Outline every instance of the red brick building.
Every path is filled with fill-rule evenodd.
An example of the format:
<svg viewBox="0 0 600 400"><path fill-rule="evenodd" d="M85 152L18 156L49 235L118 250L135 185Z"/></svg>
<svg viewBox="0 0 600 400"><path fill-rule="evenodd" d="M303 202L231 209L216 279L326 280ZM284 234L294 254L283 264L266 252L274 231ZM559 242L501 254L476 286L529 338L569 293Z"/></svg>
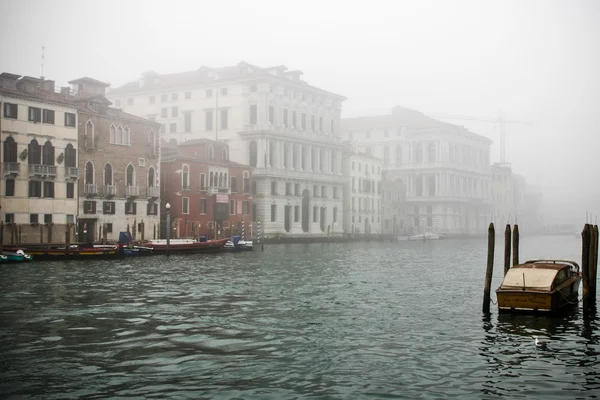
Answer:
<svg viewBox="0 0 600 400"><path fill-rule="evenodd" d="M233 162L229 160L229 149L226 143L206 139L190 140L177 145L162 143L161 175L161 227L166 227L166 204L170 203L171 231L171 238L197 238L204 234L208 239L219 238L240 234L243 224L245 228L245 238L250 238L252 218L252 204L251 185L252 176L251 167ZM166 229L161 234L166 238Z"/></svg>

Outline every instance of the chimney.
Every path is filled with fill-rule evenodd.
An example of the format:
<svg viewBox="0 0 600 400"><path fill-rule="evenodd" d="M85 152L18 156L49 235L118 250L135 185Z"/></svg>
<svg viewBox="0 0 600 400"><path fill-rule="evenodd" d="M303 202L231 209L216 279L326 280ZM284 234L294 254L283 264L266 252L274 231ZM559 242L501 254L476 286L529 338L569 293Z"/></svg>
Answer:
<svg viewBox="0 0 600 400"><path fill-rule="evenodd" d="M68 87L61 87L60 94L66 98L70 95L70 88Z"/></svg>
<svg viewBox="0 0 600 400"><path fill-rule="evenodd" d="M51 80L42 80L42 90L45 92L50 93L54 93L55 87L55 81Z"/></svg>

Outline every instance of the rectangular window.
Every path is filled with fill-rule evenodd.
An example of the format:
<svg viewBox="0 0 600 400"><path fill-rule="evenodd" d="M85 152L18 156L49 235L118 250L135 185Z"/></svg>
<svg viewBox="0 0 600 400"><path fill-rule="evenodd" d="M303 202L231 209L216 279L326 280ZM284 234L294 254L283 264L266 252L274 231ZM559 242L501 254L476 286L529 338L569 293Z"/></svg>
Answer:
<svg viewBox="0 0 600 400"><path fill-rule="evenodd" d="M337 221L337 209L338 211L337 207L334 207L333 210L333 223L336 223Z"/></svg>
<svg viewBox="0 0 600 400"><path fill-rule="evenodd" d="M182 200L182 213L185 214L189 214L189 198L187 197L183 197Z"/></svg>
<svg viewBox="0 0 600 400"><path fill-rule="evenodd" d="M273 204L271 206L271 222L275 222L276 220L276 206L277 205Z"/></svg>
<svg viewBox="0 0 600 400"><path fill-rule="evenodd" d="M231 184L230 182L231 191L232 193L236 193L237 191L237 180L235 176L232 176L230 179Z"/></svg>
<svg viewBox="0 0 600 400"><path fill-rule="evenodd" d="M74 215L72 214L67 214L66 216L66 220L67 224L73 224L74 222Z"/></svg>
<svg viewBox="0 0 600 400"><path fill-rule="evenodd" d="M54 110L52 110L44 109L43 112L42 117L43 123L52 124L54 124L55 118L54 120L55 114Z"/></svg>
<svg viewBox="0 0 600 400"><path fill-rule="evenodd" d="M294 206L294 222L299 222L299 217L300 211L299 213L300 207L298 206Z"/></svg>
<svg viewBox="0 0 600 400"><path fill-rule="evenodd" d="M200 189L201 191L206 190L206 174L202 173L201 175L200 173Z"/></svg>
<svg viewBox="0 0 600 400"><path fill-rule="evenodd" d="M75 127L76 125L76 114L72 113L65 113L64 115L65 119L64 122L65 126L70 127Z"/></svg>
<svg viewBox="0 0 600 400"><path fill-rule="evenodd" d="M212 89L207 89L206 92L206 97L208 98L212 97L213 93Z"/></svg>
<svg viewBox="0 0 600 400"><path fill-rule="evenodd" d="M316 223L317 222L318 214L318 207L313 207L313 223Z"/></svg>
<svg viewBox="0 0 600 400"><path fill-rule="evenodd" d="M166 102L168 99L168 95L166 94L162 94L161 97L161 102Z"/></svg>
<svg viewBox="0 0 600 400"><path fill-rule="evenodd" d="M168 116L168 108L164 107L162 108L161 109L161 118L167 118Z"/></svg>
<svg viewBox="0 0 600 400"><path fill-rule="evenodd" d="M106 232L108 233L112 233L113 231L113 224L111 223L106 223Z"/></svg>
<svg viewBox="0 0 600 400"><path fill-rule="evenodd" d="M257 194L257 186L256 181L252 181L252 194L255 195Z"/></svg>
<svg viewBox="0 0 600 400"><path fill-rule="evenodd" d="M191 99L191 92L185 92L185 99Z"/></svg>
<svg viewBox="0 0 600 400"><path fill-rule="evenodd" d="M276 181L272 181L271 184L271 194L273 195L277 195L277 183Z"/></svg>
<svg viewBox="0 0 600 400"><path fill-rule="evenodd" d="M206 207L207 203L207 199L203 198L201 198L200 201L200 214L206 214L207 212Z"/></svg>
<svg viewBox="0 0 600 400"><path fill-rule="evenodd" d="M155 102L155 96L149 96L149 102L150 104L154 104Z"/></svg>
<svg viewBox="0 0 600 400"><path fill-rule="evenodd" d="M5 216L5 220L3 221L7 224L11 224L14 223L14 213L6 213Z"/></svg>
<svg viewBox="0 0 600 400"><path fill-rule="evenodd" d="M178 99L178 93L172 93L172 99L173 101L177 101Z"/></svg>
<svg viewBox="0 0 600 400"><path fill-rule="evenodd" d="M243 214L245 215L249 215L250 211L250 204L249 200L244 200L243 203Z"/></svg>
<svg viewBox="0 0 600 400"><path fill-rule="evenodd" d="M44 223L47 224L52 224L53 220L53 215L51 214L44 214Z"/></svg>
<svg viewBox="0 0 600 400"><path fill-rule="evenodd" d="M297 111L292 111L292 124L291 124L293 129L295 129L297 127L296 112Z"/></svg>
<svg viewBox="0 0 600 400"><path fill-rule="evenodd" d="M274 123L275 119L275 117L274 106L269 106L269 116L268 114L269 121L272 125Z"/></svg>
<svg viewBox="0 0 600 400"><path fill-rule="evenodd" d="M135 215L137 214L136 209L137 204L133 201L127 201L125 204L125 214L130 215Z"/></svg>
<svg viewBox="0 0 600 400"><path fill-rule="evenodd" d="M303 113L301 115L301 128L302 130L306 130L306 115L307 114Z"/></svg>
<svg viewBox="0 0 600 400"><path fill-rule="evenodd" d="M227 96L228 94L228 88L221 88L220 90L220 94L223 96Z"/></svg>
<svg viewBox="0 0 600 400"><path fill-rule="evenodd" d="M42 197L42 188L41 181L29 181L29 197Z"/></svg>
<svg viewBox="0 0 600 400"><path fill-rule="evenodd" d="M253 222L255 222L257 219L257 208L255 203L253 203L252 206L252 217L251 217Z"/></svg>
<svg viewBox="0 0 600 400"><path fill-rule="evenodd" d="M288 125L288 111L289 110L285 109L283 111L283 124L286 128Z"/></svg>
<svg viewBox="0 0 600 400"><path fill-rule="evenodd" d="M84 201L83 210L84 214L95 214L96 212L96 202L94 201Z"/></svg>
<svg viewBox="0 0 600 400"><path fill-rule="evenodd" d="M170 133L176 133L177 131L177 123L171 123L170 126Z"/></svg>
<svg viewBox="0 0 600 400"><path fill-rule="evenodd" d="M9 103L4 103L4 117L14 119L18 118L18 106L17 104Z"/></svg>
<svg viewBox="0 0 600 400"><path fill-rule="evenodd" d="M5 189L5 196L10 197L10 196L14 196L15 192L15 180L13 179L8 179L6 180Z"/></svg>
<svg viewBox="0 0 600 400"><path fill-rule="evenodd" d="M333 187L333 198L336 199L338 198L337 191L338 188L337 187Z"/></svg>
<svg viewBox="0 0 600 400"><path fill-rule="evenodd" d="M211 111L205 111L205 130L208 131L212 131L213 127L213 112Z"/></svg>
<svg viewBox="0 0 600 400"><path fill-rule="evenodd" d="M254 125L257 124L257 105L250 105L250 124Z"/></svg>
<svg viewBox="0 0 600 400"><path fill-rule="evenodd" d="M158 215L158 204L156 203L150 202L152 203L147 203L147 215Z"/></svg>
<svg viewBox="0 0 600 400"><path fill-rule="evenodd" d="M290 182L286 182L285 186L286 190L285 188L285 194L288 196L292 195L291 194L291 184Z"/></svg>
<svg viewBox="0 0 600 400"><path fill-rule="evenodd" d="M38 214L30 214L30 224L38 224L38 220L39 216Z"/></svg>
<svg viewBox="0 0 600 400"><path fill-rule="evenodd" d="M108 201L104 201L103 204L103 214L115 214L115 202Z"/></svg>
<svg viewBox="0 0 600 400"><path fill-rule="evenodd" d="M178 108L177 106L173 106L171 109L171 117L178 117Z"/></svg>
<svg viewBox="0 0 600 400"><path fill-rule="evenodd" d="M300 184L296 183L294 187L294 195L296 196L300 196Z"/></svg>
<svg viewBox="0 0 600 400"><path fill-rule="evenodd" d="M313 185L313 196L315 197L319 197L318 189L317 185Z"/></svg>
<svg viewBox="0 0 600 400"><path fill-rule="evenodd" d="M235 200L230 200L229 209L229 214L231 215L235 215Z"/></svg>
<svg viewBox="0 0 600 400"><path fill-rule="evenodd" d="M184 115L184 131L187 132L191 132L192 128L191 129L192 120L191 115L192 117L191 112L185 112Z"/></svg>
<svg viewBox="0 0 600 400"><path fill-rule="evenodd" d="M66 198L70 198L70 199L74 198L74 183L71 182L66 184Z"/></svg>
<svg viewBox="0 0 600 400"><path fill-rule="evenodd" d="M249 178L245 177L247 178L243 178L243 190L244 194L249 194L250 192Z"/></svg>
<svg viewBox="0 0 600 400"><path fill-rule="evenodd" d="M321 197L326 198L326 188L325 186L321 186Z"/></svg>
<svg viewBox="0 0 600 400"><path fill-rule="evenodd" d="M41 108L33 107L29 107L28 110L28 120L32 122L41 122Z"/></svg>
<svg viewBox="0 0 600 400"><path fill-rule="evenodd" d="M224 109L226 110L220 110L220 128L223 129L228 129L228 110Z"/></svg>
<svg viewBox="0 0 600 400"><path fill-rule="evenodd" d="M55 197L54 192L54 182L44 182L43 186L44 188L44 197L47 198L53 198Z"/></svg>

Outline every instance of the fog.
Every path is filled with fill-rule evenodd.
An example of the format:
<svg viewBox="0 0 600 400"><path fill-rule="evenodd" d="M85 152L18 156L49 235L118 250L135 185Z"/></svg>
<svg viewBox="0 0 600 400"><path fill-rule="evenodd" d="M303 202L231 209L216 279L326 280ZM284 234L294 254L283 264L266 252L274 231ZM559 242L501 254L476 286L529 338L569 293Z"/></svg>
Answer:
<svg viewBox="0 0 600 400"><path fill-rule="evenodd" d="M512 163L514 171L543 188L546 204L547 222L583 223L586 211L600 213L600 184L597 154L600 149L600 77L600 23L600 2L596 1L303 1L299 2L255 1L184 2L180 1L21 1L0 0L0 71L35 76L41 75L41 46L45 46L44 75L60 84L77 77L88 76L109 82L115 87L139 77L141 72L149 70L165 73L193 70L203 65L215 67L237 64L241 59L263 67L282 64L302 71L308 83L347 96L343 106L343 117L388 112L391 107L399 105L425 112L495 118L501 109L506 119L533 120L535 125L507 124L507 161ZM494 140L491 161L499 161L499 132L497 124L450 120Z"/></svg>

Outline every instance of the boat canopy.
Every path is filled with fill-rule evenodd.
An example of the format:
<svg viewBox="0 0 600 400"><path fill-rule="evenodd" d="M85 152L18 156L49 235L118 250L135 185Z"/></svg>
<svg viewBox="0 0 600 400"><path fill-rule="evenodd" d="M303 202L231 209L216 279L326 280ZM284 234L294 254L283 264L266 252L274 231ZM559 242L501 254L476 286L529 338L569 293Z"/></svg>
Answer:
<svg viewBox="0 0 600 400"><path fill-rule="evenodd" d="M516 266L508 270L500 287L500 289L521 289L525 288L531 290L550 291L556 276L561 269L557 268L532 268L526 265L524 266Z"/></svg>

